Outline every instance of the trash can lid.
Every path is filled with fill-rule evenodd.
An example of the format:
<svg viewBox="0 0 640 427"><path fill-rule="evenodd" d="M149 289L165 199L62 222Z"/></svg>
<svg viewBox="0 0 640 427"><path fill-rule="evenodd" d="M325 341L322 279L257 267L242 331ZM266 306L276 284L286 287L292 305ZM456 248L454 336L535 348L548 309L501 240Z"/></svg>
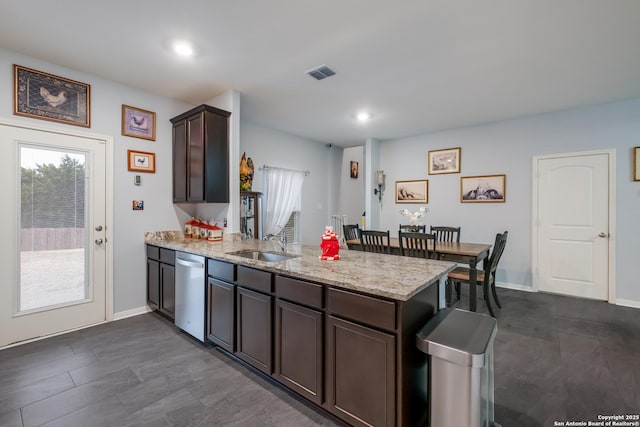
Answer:
<svg viewBox="0 0 640 427"><path fill-rule="evenodd" d="M443 308L416 334L416 344L420 350L432 356L447 360L460 365L475 367L483 367L486 362L486 354L492 345L497 331L497 323L496 319L483 314L450 308Z"/></svg>

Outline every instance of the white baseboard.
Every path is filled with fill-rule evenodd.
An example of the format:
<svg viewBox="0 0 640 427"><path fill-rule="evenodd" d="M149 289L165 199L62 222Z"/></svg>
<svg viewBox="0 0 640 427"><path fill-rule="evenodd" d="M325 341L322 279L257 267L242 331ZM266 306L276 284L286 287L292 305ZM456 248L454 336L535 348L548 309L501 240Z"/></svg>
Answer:
<svg viewBox="0 0 640 427"><path fill-rule="evenodd" d="M618 297L615 302L616 305L624 306L634 308L640 308L640 301L624 299L619 299Z"/></svg>
<svg viewBox="0 0 640 427"><path fill-rule="evenodd" d="M528 292L538 292L538 291L529 286L522 285L503 282L496 282L496 287L516 290ZM623 299L617 298L613 304L623 306L634 308L640 308L640 301L635 300Z"/></svg>
<svg viewBox="0 0 640 427"><path fill-rule="evenodd" d="M115 321L147 313L153 311L146 305L144 306L115 313L114 312L113 320Z"/></svg>
<svg viewBox="0 0 640 427"><path fill-rule="evenodd" d="M502 282L496 282L496 287L504 288L522 291L531 292L537 292L530 286L528 286L510 283Z"/></svg>

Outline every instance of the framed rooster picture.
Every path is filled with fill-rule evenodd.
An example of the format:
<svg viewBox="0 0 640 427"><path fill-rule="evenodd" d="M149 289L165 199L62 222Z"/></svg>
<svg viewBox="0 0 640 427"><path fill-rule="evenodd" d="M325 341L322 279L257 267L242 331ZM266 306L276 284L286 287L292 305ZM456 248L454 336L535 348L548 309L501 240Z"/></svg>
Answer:
<svg viewBox="0 0 640 427"><path fill-rule="evenodd" d="M122 135L145 139L155 141L156 137L156 114L157 113L126 105L122 105Z"/></svg>
<svg viewBox="0 0 640 427"><path fill-rule="evenodd" d="M14 114L27 117L86 127L90 127L90 85L58 76L39 71L14 64Z"/></svg>
<svg viewBox="0 0 640 427"><path fill-rule="evenodd" d="M150 152L145 152L133 150L127 150L128 160L128 171L155 173L156 169L155 158L155 154Z"/></svg>

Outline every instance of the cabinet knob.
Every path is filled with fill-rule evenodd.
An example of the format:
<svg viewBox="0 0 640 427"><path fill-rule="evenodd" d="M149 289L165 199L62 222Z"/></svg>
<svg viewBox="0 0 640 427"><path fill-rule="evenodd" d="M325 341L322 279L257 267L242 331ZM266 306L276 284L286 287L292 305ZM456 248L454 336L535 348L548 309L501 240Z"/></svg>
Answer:
<svg viewBox="0 0 640 427"><path fill-rule="evenodd" d="M104 228L100 225L99 225L95 227L95 230L98 231L102 231L103 229Z"/></svg>
<svg viewBox="0 0 640 427"><path fill-rule="evenodd" d="M99 238L100 239L96 239L95 242L97 245L101 245L103 243L103 239Z"/></svg>

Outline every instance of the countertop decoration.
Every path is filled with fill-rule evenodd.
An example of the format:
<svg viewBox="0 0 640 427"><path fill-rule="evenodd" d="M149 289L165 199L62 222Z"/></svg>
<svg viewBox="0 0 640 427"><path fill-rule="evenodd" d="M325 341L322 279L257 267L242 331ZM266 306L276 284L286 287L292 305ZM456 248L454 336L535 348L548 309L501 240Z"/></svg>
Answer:
<svg viewBox="0 0 640 427"><path fill-rule="evenodd" d="M424 215L430 210L425 207L420 207L416 212L412 212L407 209L400 210L400 213L405 216L409 219L409 224L416 227L416 229L411 231L418 231L418 227L422 225L422 219Z"/></svg>
<svg viewBox="0 0 640 427"><path fill-rule="evenodd" d="M320 246L322 250L322 254L320 256L321 260L340 260L339 250L340 248L338 239L336 234L334 231L332 226L326 226L324 234L321 237L321 242Z"/></svg>

